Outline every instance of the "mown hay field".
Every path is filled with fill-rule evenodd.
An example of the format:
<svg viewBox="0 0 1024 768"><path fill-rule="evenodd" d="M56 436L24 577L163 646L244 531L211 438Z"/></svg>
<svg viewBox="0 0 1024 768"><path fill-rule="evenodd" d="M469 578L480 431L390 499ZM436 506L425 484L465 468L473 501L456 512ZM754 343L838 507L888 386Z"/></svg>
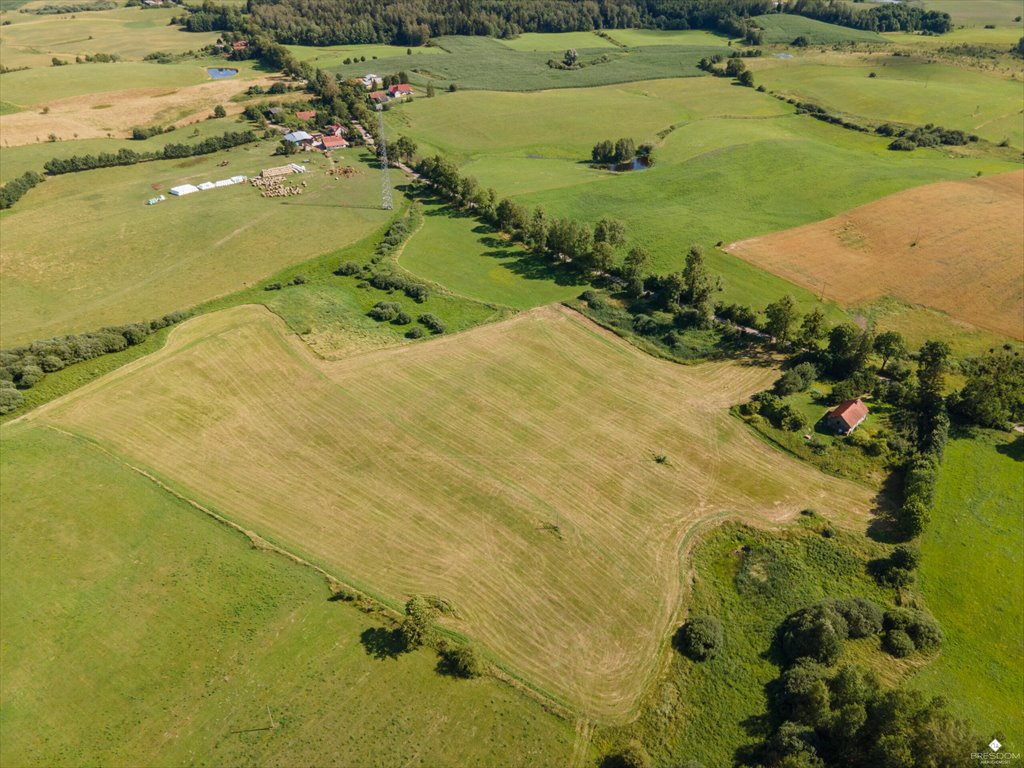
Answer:
<svg viewBox="0 0 1024 768"><path fill-rule="evenodd" d="M830 219L764 237L733 243L727 250L761 268L811 290L816 290L845 305L864 303L889 295L944 311L951 316L1005 336L1024 340L1024 170L986 178L943 182L902 192L851 210Z"/></svg>
<svg viewBox="0 0 1024 768"><path fill-rule="evenodd" d="M343 603L330 602L325 582L311 570L251 546L250 541L179 500L94 445L47 428L21 425L0 430L0 530L3 631L0 761L6 766L157 765L302 765L447 766L565 766L572 750L573 728L515 690L492 679L458 680L436 673L436 655L427 649L393 658L375 658L370 638L381 632L379 621Z"/></svg>
<svg viewBox="0 0 1024 768"><path fill-rule="evenodd" d="M102 326L149 319L236 291L283 268L358 241L387 221L392 213L380 209L380 178L352 151L334 157L336 164L356 167L361 173L346 179L325 175L330 162L318 152L296 158L308 165L308 173L289 177L291 185L308 184L301 196L264 198L250 185L236 185L177 198L168 195L170 186L254 174L285 161L272 153L275 144L262 142L200 157L81 172L51 178L34 189L3 217L3 251L0 257L4 278L0 291L0 327L3 347L61 334L95 330ZM245 126L221 119L222 131L244 130ZM149 207L147 199L162 193L169 199ZM187 131L179 131L182 141L189 141Z"/></svg>
<svg viewBox="0 0 1024 768"><path fill-rule="evenodd" d="M204 120L219 103L231 114L241 113L243 106L231 100L256 83L268 88L277 78L258 72L249 61L238 63L239 75L228 79L212 81L205 67L225 65L223 59L211 59L182 64L162 64L134 62L71 65L48 69L13 72L4 75L4 101L23 108L0 116L3 147L10 147L50 141L51 134L61 141L96 138L126 138L134 126L184 124Z"/></svg>
<svg viewBox="0 0 1024 768"><path fill-rule="evenodd" d="M314 360L304 346L283 335L280 321L261 308L245 306L201 317L173 331L165 348L43 409L30 418L89 436L203 503L393 604L420 592L440 596L452 603L457 614L445 624L481 642L495 658L542 689L593 717L612 720L628 717L652 672L681 600L683 555L702 526L731 515L770 525L812 506L837 524L863 529L872 499L869 489L822 474L763 443L728 413L728 407L767 385L776 375L772 368L730 363L683 368L651 358L565 309L545 308L426 344L369 353L331 363Z"/></svg>

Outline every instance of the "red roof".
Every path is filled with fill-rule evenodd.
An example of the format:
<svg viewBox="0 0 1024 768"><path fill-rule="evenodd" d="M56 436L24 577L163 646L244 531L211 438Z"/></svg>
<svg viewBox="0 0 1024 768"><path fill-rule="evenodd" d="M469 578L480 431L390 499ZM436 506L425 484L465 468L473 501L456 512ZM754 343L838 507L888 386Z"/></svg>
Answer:
<svg viewBox="0 0 1024 768"><path fill-rule="evenodd" d="M411 86L407 84L400 84L396 85L389 86L389 93L393 95L398 94L412 94L413 90Z"/></svg>
<svg viewBox="0 0 1024 768"><path fill-rule="evenodd" d="M300 111L296 112L296 117L301 120L310 120L316 117L317 113L316 111L310 110L308 111Z"/></svg>
<svg viewBox="0 0 1024 768"><path fill-rule="evenodd" d="M232 50L242 50L246 49L248 44L247 41L237 41L232 44Z"/></svg>
<svg viewBox="0 0 1024 768"><path fill-rule="evenodd" d="M325 149L343 148L348 146L348 142L343 138L339 136L326 136L321 140Z"/></svg>
<svg viewBox="0 0 1024 768"><path fill-rule="evenodd" d="M384 91L375 91L370 93L370 98L374 100L384 99L388 99L388 93Z"/></svg>
<svg viewBox="0 0 1024 768"><path fill-rule="evenodd" d="M859 399L850 400L843 402L827 414L833 419L841 420L850 429L858 425L868 414L868 409L864 402Z"/></svg>

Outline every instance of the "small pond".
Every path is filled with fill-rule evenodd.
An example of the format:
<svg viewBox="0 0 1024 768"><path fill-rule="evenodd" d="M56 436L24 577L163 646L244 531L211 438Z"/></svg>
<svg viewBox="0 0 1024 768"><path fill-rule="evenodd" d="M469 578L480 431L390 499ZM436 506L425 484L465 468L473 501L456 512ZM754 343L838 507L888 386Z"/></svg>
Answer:
<svg viewBox="0 0 1024 768"><path fill-rule="evenodd" d="M223 79L232 77L238 74L238 69L230 68L207 68L208 73L212 79Z"/></svg>

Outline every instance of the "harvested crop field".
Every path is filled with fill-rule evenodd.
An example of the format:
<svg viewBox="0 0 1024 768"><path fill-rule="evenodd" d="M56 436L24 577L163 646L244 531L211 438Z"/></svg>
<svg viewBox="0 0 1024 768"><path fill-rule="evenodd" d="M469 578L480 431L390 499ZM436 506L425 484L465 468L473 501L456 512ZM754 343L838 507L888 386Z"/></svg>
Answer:
<svg viewBox="0 0 1024 768"><path fill-rule="evenodd" d="M912 303L932 307L978 327L1024 340L1024 170L989 177L960 181L945 181L901 192L816 223L731 244L725 250L761 268L850 307L885 296L893 296Z"/></svg>
<svg viewBox="0 0 1024 768"><path fill-rule="evenodd" d="M728 407L769 384L775 370L732 362L683 367L649 357L567 309L547 307L426 344L367 353L336 362L318 361L264 308L244 306L191 320L173 332L165 348L30 415L98 441L135 466L143 467L197 501L397 606L413 594L439 594L456 608L446 625L480 641L492 656L531 683L600 720L627 718L654 669L682 598L684 555L701 527L730 516L774 524L810 506L841 525L864 526L871 502L869 489L830 477L764 444L728 413Z"/></svg>

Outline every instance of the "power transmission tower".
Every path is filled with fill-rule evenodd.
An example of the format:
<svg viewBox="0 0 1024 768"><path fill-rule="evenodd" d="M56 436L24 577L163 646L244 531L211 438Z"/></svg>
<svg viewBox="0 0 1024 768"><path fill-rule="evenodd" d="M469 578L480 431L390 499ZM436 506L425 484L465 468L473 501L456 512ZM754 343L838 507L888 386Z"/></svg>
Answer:
<svg viewBox="0 0 1024 768"><path fill-rule="evenodd" d="M379 155L382 171L382 208L386 210L393 209L392 191L390 182L389 171L389 165L384 128L383 113L381 105L377 105L378 117L378 125L380 141Z"/></svg>

